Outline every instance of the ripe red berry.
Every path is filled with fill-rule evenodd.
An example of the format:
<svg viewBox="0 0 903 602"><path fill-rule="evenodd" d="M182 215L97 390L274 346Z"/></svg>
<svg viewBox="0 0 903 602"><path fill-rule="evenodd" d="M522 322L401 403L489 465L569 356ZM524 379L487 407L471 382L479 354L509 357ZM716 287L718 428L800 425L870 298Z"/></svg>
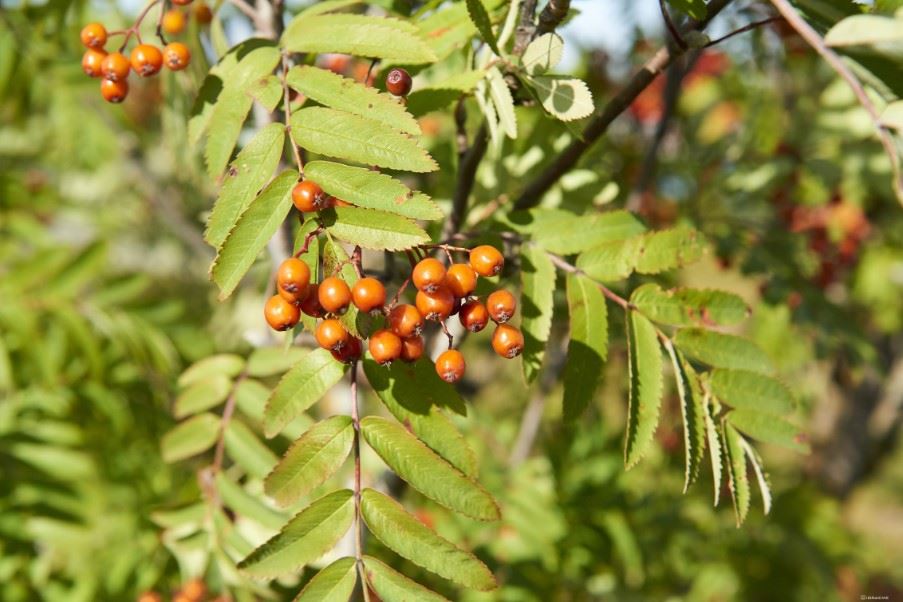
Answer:
<svg viewBox="0 0 903 602"><path fill-rule="evenodd" d="M276 278L278 292L282 297L291 302L298 304L302 302L307 296L310 277L310 270L305 262L297 258L292 257L283 261L278 268Z"/></svg>
<svg viewBox="0 0 903 602"><path fill-rule="evenodd" d="M149 44L140 44L131 51L130 60L132 69L142 77L147 77L157 74L161 68L163 63L163 56L161 50L154 46Z"/></svg>
<svg viewBox="0 0 903 602"><path fill-rule="evenodd" d="M465 368L465 362L463 354L459 351L454 349L449 349L442 353L436 360L435 366L438 374L442 380L450 383L454 383L464 376Z"/></svg>
<svg viewBox="0 0 903 602"><path fill-rule="evenodd" d="M424 349L424 341L422 336L416 335L414 336L402 339L402 346L401 359L406 362L411 363L417 361L422 356Z"/></svg>
<svg viewBox="0 0 903 602"><path fill-rule="evenodd" d="M477 300L471 300L466 303L460 308L459 317L461 323L468 331L476 333L484 329L488 323L490 318L489 313L485 305Z"/></svg>
<svg viewBox="0 0 903 602"><path fill-rule="evenodd" d="M412 272L412 282L418 290L429 292L433 292L445 283L446 275L446 268L441 262L434 258L429 257L422 260L416 264Z"/></svg>
<svg viewBox="0 0 903 602"><path fill-rule="evenodd" d="M355 337L351 336L345 344L339 350L331 350L331 353L336 360L345 363L349 363L360 358L362 354L362 344L361 340Z"/></svg>
<svg viewBox="0 0 903 602"><path fill-rule="evenodd" d="M101 82L101 94L106 101L112 103L121 103L126 97L128 93L129 87L126 80L116 81L104 78Z"/></svg>
<svg viewBox="0 0 903 602"><path fill-rule="evenodd" d="M166 33L175 35L181 33L185 28L187 19L185 14L183 11L176 9L169 9L163 16L161 22L161 27Z"/></svg>
<svg viewBox="0 0 903 602"><path fill-rule="evenodd" d="M312 283L308 286L306 296L300 304L300 308L303 313L309 316L317 318L321 317L326 313L320 304L318 292L319 285L316 283Z"/></svg>
<svg viewBox="0 0 903 602"><path fill-rule="evenodd" d="M173 71L179 71L185 69L189 64L191 56L190 51L186 45L179 42L171 42L163 49L163 61L167 68Z"/></svg>
<svg viewBox="0 0 903 602"><path fill-rule="evenodd" d="M266 302L264 309L264 315L267 322L272 329L279 331L285 331L295 326L298 322L300 318L300 311L298 307L278 295L275 295Z"/></svg>
<svg viewBox="0 0 903 602"><path fill-rule="evenodd" d="M421 313L415 306L408 304L402 304L393 308L388 315L388 324L392 331L402 338L408 338L420 334L424 324L424 319Z"/></svg>
<svg viewBox="0 0 903 602"><path fill-rule="evenodd" d="M108 35L106 29L102 24L94 22L86 25L80 32L80 38L83 45L88 48L98 49L102 49L106 42Z"/></svg>
<svg viewBox="0 0 903 602"><path fill-rule="evenodd" d="M97 78L102 76L102 72L101 65L106 54L103 50L99 50L88 48L84 54L82 60L82 68L84 73L90 77Z"/></svg>
<svg viewBox="0 0 903 602"><path fill-rule="evenodd" d="M370 277L365 277L357 281L352 289L352 298L353 302L358 309L363 312L369 312L383 307L386 300L386 292L382 283L377 279Z"/></svg>
<svg viewBox="0 0 903 602"><path fill-rule="evenodd" d="M333 351L341 349L350 339L350 335L338 319L324 319L317 327L315 334L316 341L322 348Z"/></svg>
<svg viewBox="0 0 903 602"><path fill-rule="evenodd" d="M323 280L320 284L318 290L318 296L321 307L328 312L336 314L341 314L345 312L351 301L351 290L345 281L334 275Z"/></svg>
<svg viewBox="0 0 903 602"><path fill-rule="evenodd" d="M172 3L179 6L186 6L190 4L191 4L192 0L172 0Z"/></svg>
<svg viewBox="0 0 903 602"><path fill-rule="evenodd" d="M204 2L200 2L194 6L194 16L198 23L204 25L211 23L213 16L211 8Z"/></svg>
<svg viewBox="0 0 903 602"><path fill-rule="evenodd" d="M520 330L508 324L499 324L496 328L493 334L492 341L493 348L497 354L505 358L511 359L517 356L522 352L524 344L524 337Z"/></svg>
<svg viewBox="0 0 903 602"><path fill-rule="evenodd" d="M451 291L455 297L462 298L468 296L475 290L477 282L477 276L472 267L466 264L460 263L455 263L448 268L446 275L445 284Z"/></svg>
<svg viewBox="0 0 903 602"><path fill-rule="evenodd" d="M481 245L471 250L469 257L470 265L479 275L489 277L497 275L502 269L504 265L504 258L500 252L495 248L489 245Z"/></svg>
<svg viewBox="0 0 903 602"><path fill-rule="evenodd" d="M403 97L408 95L412 87L412 79L406 70L399 68L394 68L389 71L386 80L386 86L388 91L393 95Z"/></svg>
<svg viewBox="0 0 903 602"><path fill-rule="evenodd" d="M101 63L101 71L104 78L111 81L121 81L126 79L131 68L130 62L125 56L118 52L108 53Z"/></svg>
<svg viewBox="0 0 903 602"><path fill-rule="evenodd" d="M455 306L455 300L454 296L449 289L443 286L431 293L423 291L418 291L415 300L417 309L424 318L428 320L441 321L449 317Z"/></svg>
<svg viewBox="0 0 903 602"><path fill-rule="evenodd" d="M486 306L490 316L497 323L504 323L510 320L516 310L517 302L514 296L506 290L500 289L490 294L486 300Z"/></svg>
<svg viewBox="0 0 903 602"><path fill-rule="evenodd" d="M400 357L402 352L402 339L392 331L387 329L382 329L373 333L369 340L369 350L371 355L376 362L380 364L386 364L391 362Z"/></svg>
<svg viewBox="0 0 903 602"><path fill-rule="evenodd" d="M292 191L292 197L293 203L298 210L302 212L313 212L328 208L331 204L329 195L325 194L320 186L309 180L304 180L295 185Z"/></svg>

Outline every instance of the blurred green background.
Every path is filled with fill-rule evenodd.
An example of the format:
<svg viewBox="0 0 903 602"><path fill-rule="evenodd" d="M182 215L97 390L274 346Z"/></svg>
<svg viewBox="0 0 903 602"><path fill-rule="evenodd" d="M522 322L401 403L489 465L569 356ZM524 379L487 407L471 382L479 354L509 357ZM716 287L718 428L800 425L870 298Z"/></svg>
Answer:
<svg viewBox="0 0 903 602"><path fill-rule="evenodd" d="M461 389L472 406L458 424L480 457L482 480L503 505L502 525L475 525L407 493L407 501L440 531L471 546L495 571L503 587L490 595L456 593L410 564L403 571L455 599L529 601L644 600L854 600L863 595L903 598L903 457L899 444L903 385L903 211L890 193L888 164L852 94L785 27L769 26L696 56L656 82L544 204L581 212L594 207L632 207L654 228L688 221L710 236L715 256L669 277L667 284L722 288L741 294L755 309L743 330L768 352L801 401L796 421L809 431L814 451L807 458L763 445L775 496L773 512L763 517L760 504L738 530L728 498L713 509L710 473L684 496L677 398L670 392L655 454L627 473L622 464L625 367L622 317L611 311L612 348L603 387L592 408L573 431L560 425L560 373L566 327L555 323L544 376L528 390L515 363L498 366L484 340L467 341L471 369ZM127 24L135 7L52 0L0 8L0 600L130 600L146 589L169 593L208 565L171 545L152 513L193 503L199 498L198 472L211 458L166 465L159 454L159 437L175 424L171 411L178 376L187 365L216 353L249 354L253 349L284 344L265 327L260 310L271 265L263 260L229 303L219 303L206 274L213 253L202 241L203 220L217 192L187 140L186 119L207 58L215 57L210 31L192 22L186 35L198 58L190 71L134 83L123 106L107 106L81 70L78 31L85 21ZM579 14L566 29L573 71L589 82L599 103L661 42L662 33L628 3L615 3L621 21L616 44L594 41ZM536 159L548 155L568 129L541 119L535 110L518 109L526 134L480 168L476 196L482 204L515 192ZM431 151L443 162L452 152L454 121L448 110L423 117ZM218 13L225 41L237 43L249 29L228 6ZM724 33L757 17L756 6L728 11L715 26ZM669 77L683 84L666 132L655 131L670 102ZM437 199L449 199L454 182L448 174L425 184ZM903 82L899 61L888 61L885 82L891 89ZM274 599L289 599L299 586L287 582L272 589ZM377 461L368 459L368 479L385 478ZM208 569L210 588L219 593L223 579ZM573 4L596 16L591 1Z"/></svg>

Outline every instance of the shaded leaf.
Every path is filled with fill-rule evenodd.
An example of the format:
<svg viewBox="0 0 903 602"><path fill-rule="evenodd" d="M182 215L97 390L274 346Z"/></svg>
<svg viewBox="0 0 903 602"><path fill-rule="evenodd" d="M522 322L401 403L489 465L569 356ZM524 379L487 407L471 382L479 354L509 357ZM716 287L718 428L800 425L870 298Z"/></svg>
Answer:
<svg viewBox="0 0 903 602"><path fill-rule="evenodd" d="M306 354L306 350L296 347L285 348L281 347L259 347L254 349L247 361L247 375L253 377L265 377L283 373L298 363Z"/></svg>
<svg viewBox="0 0 903 602"><path fill-rule="evenodd" d="M271 530L278 530L285 524L286 516L267 506L257 496L250 493L221 471L216 476L216 484L218 493L224 505L238 515L246 519L250 519Z"/></svg>
<svg viewBox="0 0 903 602"><path fill-rule="evenodd" d="M492 67L487 72L487 78L489 90L489 95L496 110L498 121L503 132L510 138L515 139L517 136L517 122L515 113L513 97L506 81L497 67Z"/></svg>
<svg viewBox="0 0 903 602"><path fill-rule="evenodd" d="M703 237L699 232L693 229L684 227L677 227L672 229L652 232L645 235L636 265L636 271L643 274L655 274L694 262L700 259L705 250Z"/></svg>
<svg viewBox="0 0 903 602"><path fill-rule="evenodd" d="M793 411L795 405L791 392L784 384L777 380L759 373L742 370L715 369L709 374L709 385L714 395L723 401L734 407L779 415L784 415Z"/></svg>
<svg viewBox="0 0 903 602"><path fill-rule="evenodd" d="M219 417L209 413L203 413L195 416L181 423L162 436L161 441L161 451L164 461L169 463L176 462L203 452L212 447L216 442L220 430L221 422Z"/></svg>
<svg viewBox="0 0 903 602"><path fill-rule="evenodd" d="M872 46L899 45L903 40L903 20L887 16L862 14L849 16L836 23L825 35L824 40L827 45L836 47L862 45Z"/></svg>
<svg viewBox="0 0 903 602"><path fill-rule="evenodd" d="M563 399L563 414L565 420L574 420L583 412L594 396L601 377L604 363L607 359L608 337L608 326L607 309L604 296L596 284L584 276L573 274L567 274L567 294L570 336L563 379L564 390Z"/></svg>
<svg viewBox="0 0 903 602"><path fill-rule="evenodd" d="M706 440L705 411L702 393L697 374L692 367L673 346L669 341L664 346L670 357L675 376L677 392L680 402L684 436L685 458L685 479L683 492L686 493L698 476L700 467L704 458Z"/></svg>
<svg viewBox="0 0 903 602"><path fill-rule="evenodd" d="M650 283L637 288L631 296L631 301L642 313L655 322L677 326L708 326L737 324L749 315L749 308L741 298L734 294L715 290L681 289L662 290L658 285Z"/></svg>
<svg viewBox="0 0 903 602"><path fill-rule="evenodd" d="M562 58L564 47L564 40L557 33L546 33L534 39L526 48L521 58L521 63L527 74L532 76L541 75L555 68Z"/></svg>
<svg viewBox="0 0 903 602"><path fill-rule="evenodd" d="M412 91L407 98L407 109L414 117L419 117L433 111L441 110L465 95L472 93L476 86L485 76L485 70L471 70L457 73L449 78L425 87L420 87Z"/></svg>
<svg viewBox="0 0 903 602"><path fill-rule="evenodd" d="M765 353L754 343L744 338L703 329L699 328L685 328L678 331L674 338L674 343L687 355L696 360L717 368L747 370L765 373L773 373L773 365Z"/></svg>
<svg viewBox="0 0 903 602"><path fill-rule="evenodd" d="M381 561L373 557L364 555L364 565L368 582L379 597L385 602L449 602L446 598L430 590L406 577Z"/></svg>
<svg viewBox="0 0 903 602"><path fill-rule="evenodd" d="M245 365L245 361L242 357L232 354L217 354L205 358L193 364L188 368L179 376L178 383L179 387L186 387L196 382L215 376L219 375L232 378L240 374Z"/></svg>
<svg viewBox="0 0 903 602"><path fill-rule="evenodd" d="M738 430L755 439L764 442L779 445L793 449L799 452L808 454L810 450L807 436L796 427L782 418L772 415L746 409L736 409L727 414L726 420Z"/></svg>
<svg viewBox="0 0 903 602"><path fill-rule="evenodd" d="M648 320L636 311L629 311L627 322L629 389L628 423L625 444L625 463L628 469L637 464L649 449L658 425L663 388L662 375L662 359L655 328Z"/></svg>
<svg viewBox="0 0 903 602"><path fill-rule="evenodd" d="M595 246L579 255L577 261L576 266L592 278L604 282L610 282L624 279L630 275L633 271L642 248L643 237L634 237L623 240L611 241Z"/></svg>
<svg viewBox="0 0 903 602"><path fill-rule="evenodd" d="M194 383L180 393L174 403L174 416L180 419L192 414L208 410L222 403L228 396L232 388L232 380L225 375L219 374Z"/></svg>
<svg viewBox="0 0 903 602"><path fill-rule="evenodd" d="M339 239L365 248L382 250L397 251L411 248L429 242L430 238L426 232L409 219L394 214L372 209L364 209L353 207L337 207L329 212L323 212L322 219L330 234Z"/></svg>
<svg viewBox="0 0 903 602"><path fill-rule="evenodd" d="M268 399L264 416L264 432L267 438L273 437L288 423L315 403L343 377L345 365L335 360L327 349L318 348L309 352L297 365L284 375Z"/></svg>
<svg viewBox="0 0 903 602"><path fill-rule="evenodd" d="M492 28L492 21L486 9L481 0L466 0L466 7L471 20L479 32L481 37L498 57L503 55L498 47Z"/></svg>
<svg viewBox="0 0 903 602"><path fill-rule="evenodd" d="M580 79L566 76L541 75L527 77L526 81L531 87L545 110L554 117L562 121L571 121L584 118L592 114L595 109L592 93L586 83Z"/></svg>
<svg viewBox="0 0 903 602"><path fill-rule="evenodd" d="M738 528L745 520L749 510L751 495L747 471L746 458L742 443L742 437L730 424L722 423L722 437L727 460L726 465L736 518Z"/></svg>
<svg viewBox="0 0 903 602"><path fill-rule="evenodd" d="M898 132L903 132L903 100L898 100L888 104L882 112L880 118L881 123L886 127L892 128L898 130Z"/></svg>
<svg viewBox="0 0 903 602"><path fill-rule="evenodd" d="M276 455L266 446L258 438L242 421L232 417L225 431L225 446L230 458L250 475L257 478L263 478L271 471L278 461Z"/></svg>
<svg viewBox="0 0 903 602"><path fill-rule="evenodd" d="M707 10L705 0L668 0L668 4L674 8L686 14L695 19L700 20L706 18Z"/></svg>
<svg viewBox="0 0 903 602"><path fill-rule="evenodd" d="M714 492L714 506L718 505L720 497L723 467L723 455L721 441L716 424L714 416L713 400L707 393L704 398L703 405L706 435L712 468Z"/></svg>
<svg viewBox="0 0 903 602"><path fill-rule="evenodd" d="M521 294L519 308L522 316L521 327L524 338L524 347L522 355L524 376L528 383L533 381L539 373L543 360L552 322L553 300L556 278L555 267L545 251L529 245L523 245L521 252Z"/></svg>
<svg viewBox="0 0 903 602"><path fill-rule="evenodd" d="M294 602L348 602L354 591L357 581L357 566L354 558L346 557L337 560L321 570L310 580Z"/></svg>
<svg viewBox="0 0 903 602"><path fill-rule="evenodd" d="M645 228L632 213L620 210L594 214L578 215L567 212L551 212L533 213L533 222L534 230L533 243L551 252L563 255L568 255L585 251L606 242L621 241L644 232Z"/></svg>

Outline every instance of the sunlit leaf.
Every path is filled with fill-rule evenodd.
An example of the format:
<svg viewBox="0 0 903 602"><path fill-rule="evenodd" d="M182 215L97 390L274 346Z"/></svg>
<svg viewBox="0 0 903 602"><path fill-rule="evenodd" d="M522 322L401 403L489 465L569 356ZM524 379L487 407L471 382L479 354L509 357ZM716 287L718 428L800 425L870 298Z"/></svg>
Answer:
<svg viewBox="0 0 903 602"><path fill-rule="evenodd" d="M317 573L305 587L294 602L347 602L353 594L357 580L357 566L354 558L347 557L337 560Z"/></svg>
<svg viewBox="0 0 903 602"><path fill-rule="evenodd" d="M284 375L268 399L264 416L265 424L264 433L269 438L275 436L288 423L315 403L341 379L345 370L345 365L335 360L327 349L318 348L309 352L297 365Z"/></svg>
<svg viewBox="0 0 903 602"><path fill-rule="evenodd" d="M377 210L352 207L339 207L323 214L323 221L331 235L343 241L370 249L397 251L411 248L429 242L430 237L423 229L408 219L395 214Z"/></svg>
<svg viewBox="0 0 903 602"><path fill-rule="evenodd" d="M709 365L718 368L745 370L767 373L773 372L773 366L771 361L759 347L747 339L700 328L685 328L678 331L674 338L674 342L681 351L692 358Z"/></svg>
<svg viewBox="0 0 903 602"><path fill-rule="evenodd" d="M553 295L556 279L555 267L546 253L540 249L529 245L523 245L521 252L521 293L519 309L522 316L521 327L524 338L524 347L522 355L524 376L528 383L533 381L539 373L543 360L546 346L551 328L553 308Z"/></svg>
<svg viewBox="0 0 903 602"><path fill-rule="evenodd" d="M607 309L604 296L597 285L585 276L571 274L567 275L567 295L569 314L570 337L563 379L564 388L563 401L563 414L565 420L574 420L580 415L594 397L599 382L602 376L603 366L607 358L608 340L608 324Z"/></svg>
<svg viewBox="0 0 903 602"><path fill-rule="evenodd" d="M662 290L658 285L651 283L637 288L631 296L631 301L642 313L655 322L677 326L702 326L731 325L740 322L749 315L750 309L741 298L731 293L715 290L681 289Z"/></svg>
<svg viewBox="0 0 903 602"><path fill-rule="evenodd" d="M528 75L541 75L555 68L562 58L564 47L563 39L557 33L546 33L532 40L525 50L521 58L521 64Z"/></svg>
<svg viewBox="0 0 903 602"><path fill-rule="evenodd" d="M759 373L743 370L714 369L710 374L709 385L714 395L733 407L780 415L785 415L791 412L795 405L791 392L784 384L777 380Z"/></svg>
<svg viewBox="0 0 903 602"><path fill-rule="evenodd" d="M379 597L385 602L449 602L446 598L430 590L399 573L381 561L370 556L364 556L364 565L368 582Z"/></svg>

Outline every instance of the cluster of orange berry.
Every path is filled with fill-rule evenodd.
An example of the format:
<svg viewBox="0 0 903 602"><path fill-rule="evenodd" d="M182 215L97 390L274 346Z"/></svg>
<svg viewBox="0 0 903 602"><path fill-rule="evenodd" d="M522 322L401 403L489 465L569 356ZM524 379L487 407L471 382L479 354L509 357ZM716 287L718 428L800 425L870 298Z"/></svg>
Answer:
<svg viewBox="0 0 903 602"><path fill-rule="evenodd" d="M171 602L203 602L207 600L210 602L226 602L227 596L220 596L210 599L208 596L209 592L204 581L200 579L194 579L185 583L176 591L172 595ZM163 602L164 598L160 593L149 591L139 595L136 602Z"/></svg>
<svg viewBox="0 0 903 602"><path fill-rule="evenodd" d="M157 74L163 66L173 71L185 70L190 61L191 55L187 46L180 42L169 42L162 50L154 45L141 42L137 29L146 11L131 28L109 33L102 23L90 23L81 30L80 37L82 43L87 49L82 58L82 68L85 74L93 78L101 78L101 94L106 101L113 103L120 103L127 97L129 89L127 78L132 70L142 77L149 77ZM184 29L184 14L179 11L169 11L161 15L160 27L174 34ZM118 35L125 35L125 41L119 50L108 53L104 48L109 38ZM127 57L122 53L131 35L136 35L139 42ZM212 17L209 7L203 5L206 9L195 10L196 18L202 22ZM189 5L193 0L173 0L174 5Z"/></svg>
<svg viewBox="0 0 903 602"><path fill-rule="evenodd" d="M497 324L491 341L493 348L501 357L514 358L522 352L524 341L522 333L508 322L516 312L516 298L506 289L495 290L483 302L474 295L478 276L497 276L505 263L500 251L490 245L481 245L469 250L469 263L454 263L448 267L435 258L427 257L414 264L409 281L417 288L415 304L386 304L387 296L385 286L375 277L360 277L351 288L342 278L332 275L318 283L310 281L311 273L307 263L296 257L286 259L278 268L276 277L277 293L266 302L264 312L267 323L278 332L295 327L303 313L321 319L314 335L320 346L330 351L337 360L348 363L361 357L363 341L351 335L337 317L343 314L352 303L360 312L382 314L385 318L385 325L371 334L368 341L369 352L377 363L386 364L398 359L412 363L422 356L424 349L423 329L428 321L440 323L446 333L445 321L456 313L465 329L475 333L484 329L491 320ZM296 185L293 195L296 206L303 211L319 210L336 201L327 195L313 182L306 180ZM452 340L449 334L449 348L435 360L436 372L446 382L455 382L463 376L465 369L464 356L456 349L451 348Z"/></svg>

